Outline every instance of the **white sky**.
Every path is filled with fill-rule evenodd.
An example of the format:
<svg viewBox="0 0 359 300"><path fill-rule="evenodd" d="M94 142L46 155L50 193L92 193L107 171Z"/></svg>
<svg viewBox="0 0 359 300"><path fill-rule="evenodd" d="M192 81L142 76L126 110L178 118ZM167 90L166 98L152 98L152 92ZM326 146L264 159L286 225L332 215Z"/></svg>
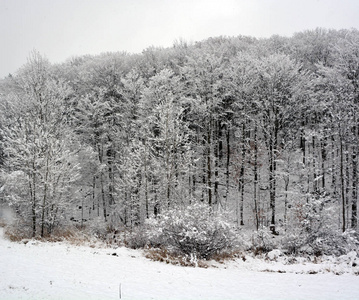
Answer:
<svg viewBox="0 0 359 300"><path fill-rule="evenodd" d="M229 36L248 35L256 37L269 37L274 34L289 36L296 32L319 27L339 29L359 28L359 0L0 0L0 77L13 73L26 62L28 54L34 49L45 55L53 63L65 61L69 57L85 54L98 54L102 52L115 51L140 52L151 45L169 47L177 39L181 38L188 41L198 41L209 37L222 35Z"/></svg>

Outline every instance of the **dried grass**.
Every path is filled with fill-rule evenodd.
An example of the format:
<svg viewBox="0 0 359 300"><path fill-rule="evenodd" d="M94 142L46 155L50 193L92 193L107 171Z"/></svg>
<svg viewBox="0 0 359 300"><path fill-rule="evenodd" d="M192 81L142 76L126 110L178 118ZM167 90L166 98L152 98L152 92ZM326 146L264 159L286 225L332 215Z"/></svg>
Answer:
<svg viewBox="0 0 359 300"><path fill-rule="evenodd" d="M80 245L90 245L94 243L100 242L86 233L86 232L75 226L68 226L60 228L56 228L51 234L47 233L42 237L36 234L35 238L32 237L32 232L26 227L21 228L14 226L6 226L4 232L5 237L11 241L14 242L28 241L29 239L33 239L39 240L45 242L67 242L73 245L79 246Z"/></svg>
<svg viewBox="0 0 359 300"><path fill-rule="evenodd" d="M218 253L213 254L211 257L211 259L217 262L222 263L229 260L234 260L240 258L244 261L246 261L246 258L242 251L236 249L234 250L222 251Z"/></svg>
<svg viewBox="0 0 359 300"><path fill-rule="evenodd" d="M51 242L67 242L73 245L79 246L82 245L87 245L93 241L93 238L92 238L87 234L82 229L75 226L65 226L67 227L59 228L55 229L51 234L52 235L46 235L40 240Z"/></svg>
<svg viewBox="0 0 359 300"><path fill-rule="evenodd" d="M31 238L31 233L26 230L11 226L5 226L4 235L6 238L13 242L19 242L23 240Z"/></svg>
<svg viewBox="0 0 359 300"><path fill-rule="evenodd" d="M170 250L166 248L162 247L163 248L149 248L145 250L145 257L154 261L165 262L163 263L177 265L188 267L193 267L208 268L210 265L210 261L203 259L198 259L193 256L184 255ZM221 263L225 263L225 261L232 260L239 258L241 258L244 262L246 259L242 252L237 250L231 251L223 251L214 255L212 255L210 259L217 262Z"/></svg>

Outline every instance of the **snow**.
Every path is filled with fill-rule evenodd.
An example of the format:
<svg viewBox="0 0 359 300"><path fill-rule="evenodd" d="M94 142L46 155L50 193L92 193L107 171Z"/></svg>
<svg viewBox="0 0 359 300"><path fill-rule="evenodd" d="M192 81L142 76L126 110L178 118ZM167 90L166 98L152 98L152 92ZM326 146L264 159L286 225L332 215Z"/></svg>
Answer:
<svg viewBox="0 0 359 300"><path fill-rule="evenodd" d="M267 254L267 255L270 260L274 260L278 258L278 257L282 255L282 253L279 249L275 249L271 251Z"/></svg>
<svg viewBox="0 0 359 300"><path fill-rule="evenodd" d="M245 261L241 259L224 264L212 263L208 269L176 266L148 260L144 257L142 252L125 248L95 248L84 246L76 246L65 243L49 243L32 240L25 242L13 243L3 239L3 231L0 227L0 299L144 299L306 299L359 299L359 276L354 275L351 263L357 259L355 251L335 262L329 258L320 264L301 262L289 264L281 257L274 257L272 261L246 256ZM341 271L339 276L326 269L335 266Z"/></svg>

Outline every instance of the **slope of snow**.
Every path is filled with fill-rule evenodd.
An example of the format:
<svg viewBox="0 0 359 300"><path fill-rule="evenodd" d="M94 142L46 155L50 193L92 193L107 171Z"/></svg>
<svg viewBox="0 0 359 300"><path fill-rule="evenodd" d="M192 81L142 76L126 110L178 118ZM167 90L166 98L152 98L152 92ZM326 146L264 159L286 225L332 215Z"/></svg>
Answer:
<svg viewBox="0 0 359 300"><path fill-rule="evenodd" d="M43 243L35 241L30 241L26 244L22 243L12 243L4 239L1 227L0 230L0 299L163 299L328 299L359 299L359 277L349 273L338 276L332 273L299 274L314 267L300 264L287 266L282 263L270 262L249 258L245 261L239 260L215 267L206 269L175 266L151 261L143 257L141 252L124 248L112 249L97 249L89 247L71 245L64 243ZM260 270L274 271L279 268L286 268L287 273L269 272L260 272Z"/></svg>

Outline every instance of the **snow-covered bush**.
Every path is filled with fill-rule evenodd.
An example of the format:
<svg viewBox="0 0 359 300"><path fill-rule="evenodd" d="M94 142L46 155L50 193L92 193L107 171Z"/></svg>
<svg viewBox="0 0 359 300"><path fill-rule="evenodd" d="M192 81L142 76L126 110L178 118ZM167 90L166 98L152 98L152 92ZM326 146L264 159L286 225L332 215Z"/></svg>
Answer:
<svg viewBox="0 0 359 300"><path fill-rule="evenodd" d="M269 228L262 228L253 233L251 238L252 242L251 250L256 254L266 253L273 250L274 249L278 247L277 243L276 236L271 232Z"/></svg>
<svg viewBox="0 0 359 300"><path fill-rule="evenodd" d="M336 231L324 232L326 231L319 232L314 236L315 238L309 244L310 247L313 253L317 254L334 255L338 256L340 255L344 255L353 250L359 249L359 243L357 234L353 231L348 231L343 233L338 230Z"/></svg>
<svg viewBox="0 0 359 300"><path fill-rule="evenodd" d="M148 229L146 225L142 226L140 226L134 227L131 231L127 232L124 238L124 242L126 246L133 249L137 249L144 248L147 246L149 241L148 236Z"/></svg>
<svg viewBox="0 0 359 300"><path fill-rule="evenodd" d="M196 202L186 207L177 207L166 211L155 219L151 219L147 222L151 229L149 232L149 239L150 243L156 246L160 245L165 247L171 251L199 259L209 259L215 253L230 248L233 244L234 234L229 223L225 221L221 215L215 215L210 207L205 204Z"/></svg>
<svg viewBox="0 0 359 300"><path fill-rule="evenodd" d="M359 243L354 231L342 233L336 222L331 217L336 214L332 209L331 200L326 193L312 195L308 202L303 205L299 215L299 221L297 226L292 226L286 233L282 240L282 247L288 251L286 252L297 254L298 252L302 252L319 255L325 254L328 255L343 255L354 249L358 249Z"/></svg>
<svg viewBox="0 0 359 300"><path fill-rule="evenodd" d="M283 255L282 251L278 249L275 249L267 253L267 255L268 259L272 261L276 261L279 257Z"/></svg>
<svg viewBox="0 0 359 300"><path fill-rule="evenodd" d="M107 234L109 231L108 224L102 218L98 217L89 222L88 226L86 226L85 231L90 235L96 238L105 239L106 239Z"/></svg>
<svg viewBox="0 0 359 300"><path fill-rule="evenodd" d="M306 240L303 236L301 231L300 228L295 229L294 227L292 230L286 232L281 241L282 243L282 248L285 249L288 254L297 254L300 250L303 245L306 245Z"/></svg>

